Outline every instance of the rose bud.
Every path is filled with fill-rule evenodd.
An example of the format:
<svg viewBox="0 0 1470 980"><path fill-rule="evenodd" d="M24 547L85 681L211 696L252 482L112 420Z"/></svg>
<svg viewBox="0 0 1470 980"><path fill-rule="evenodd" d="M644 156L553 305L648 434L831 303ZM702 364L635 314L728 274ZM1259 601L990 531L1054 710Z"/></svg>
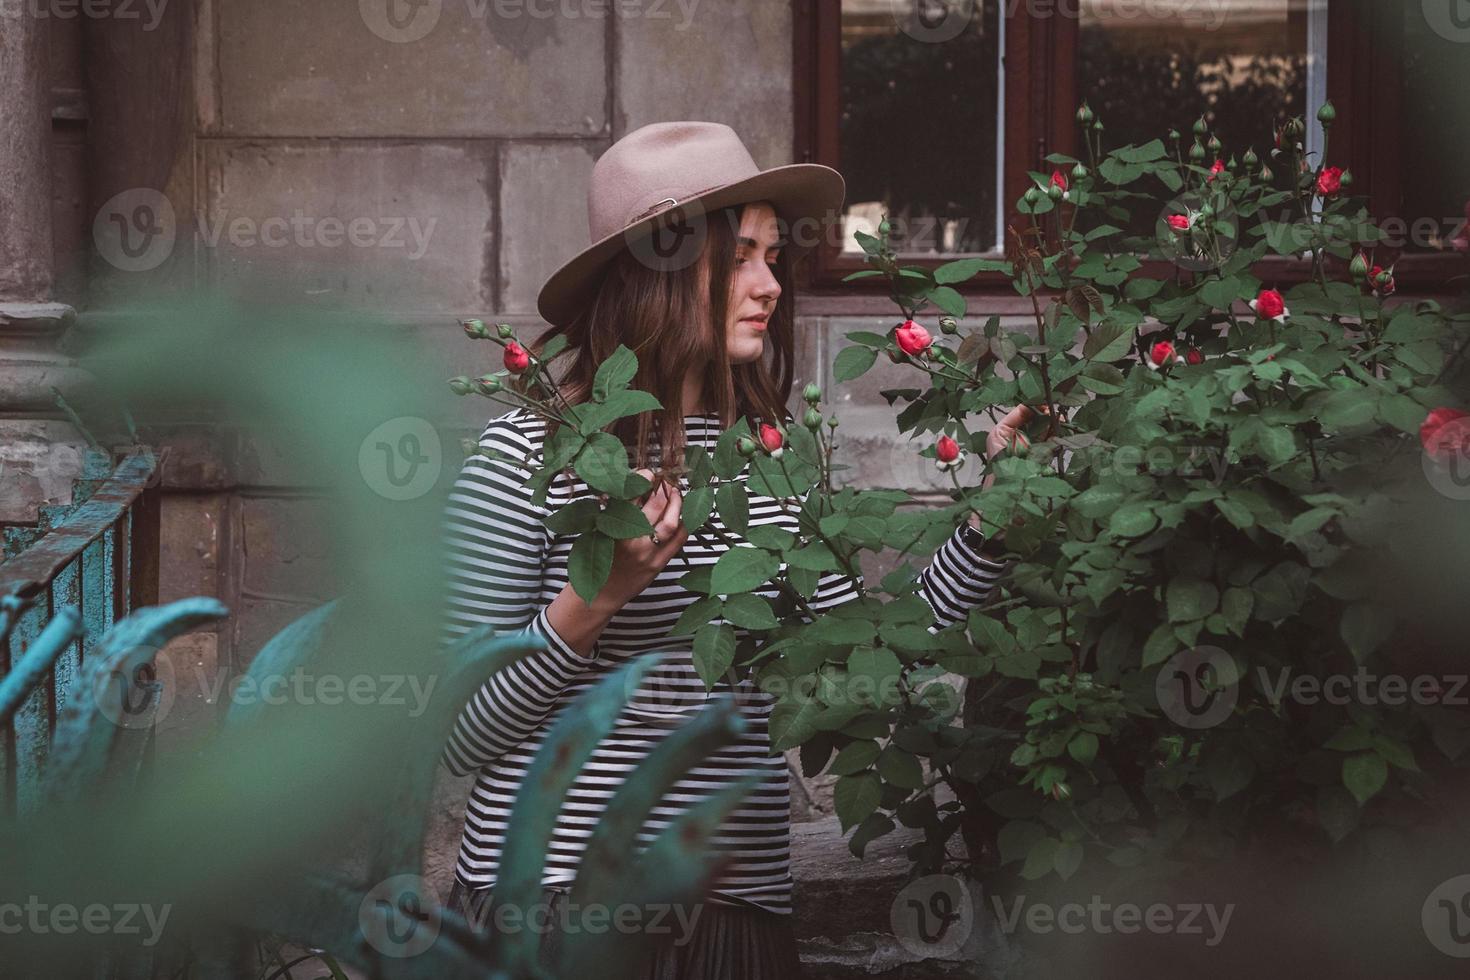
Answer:
<svg viewBox="0 0 1470 980"><path fill-rule="evenodd" d="M1166 341L1161 341L1153 345L1149 354L1148 363L1151 368L1156 370L1168 364L1174 363L1180 360L1177 355L1173 344Z"/></svg>
<svg viewBox="0 0 1470 980"><path fill-rule="evenodd" d="M931 337L927 330L913 320L906 320L896 329L895 338L900 349L906 354L913 356L922 356L930 347L932 343Z"/></svg>
<svg viewBox="0 0 1470 980"><path fill-rule="evenodd" d="M474 389L471 380L466 376L457 376L448 380L449 385L456 395L462 396L467 395Z"/></svg>
<svg viewBox="0 0 1470 980"><path fill-rule="evenodd" d="M939 317L939 323L941 331L947 335L955 335L958 331L958 325L956 319L952 316L947 315Z"/></svg>
<svg viewBox="0 0 1470 980"><path fill-rule="evenodd" d="M1435 461L1446 461L1466 448L1467 436L1470 436L1470 426L1461 421L1470 417L1466 412L1442 406L1430 412L1421 425L1420 432L1421 443L1426 453Z"/></svg>
<svg viewBox="0 0 1470 980"><path fill-rule="evenodd" d="M488 374L476 378L474 381L476 388L481 394L488 395L494 394L502 389L502 383L499 375Z"/></svg>
<svg viewBox="0 0 1470 980"><path fill-rule="evenodd" d="M474 318L461 320L461 324L467 336L471 339L485 339L490 336L489 332L482 320Z"/></svg>
<svg viewBox="0 0 1470 980"><path fill-rule="evenodd" d="M1282 296L1277 290L1262 290L1256 299L1250 302L1250 306L1259 318L1284 322L1289 315L1289 311L1286 306Z"/></svg>
<svg viewBox="0 0 1470 980"><path fill-rule="evenodd" d="M1166 221L1170 227L1176 231L1186 231L1190 230L1192 226L1192 222L1189 216L1184 214L1172 214L1166 217Z"/></svg>
<svg viewBox="0 0 1470 980"><path fill-rule="evenodd" d="M503 359L505 368L513 374L519 374L527 369L530 364L530 354L514 341L510 341L506 344Z"/></svg>
<svg viewBox="0 0 1470 980"><path fill-rule="evenodd" d="M821 399L821 389L815 382L808 382L803 389L803 399L812 405Z"/></svg>
<svg viewBox="0 0 1470 980"><path fill-rule="evenodd" d="M1089 172L1086 166L1079 161L1074 167L1070 175L1074 181L1083 179L1087 177Z"/></svg>
<svg viewBox="0 0 1470 980"><path fill-rule="evenodd" d="M1341 189L1343 169L1335 167L1327 167L1322 170L1317 179L1316 186L1318 193L1324 197L1330 197L1336 195Z"/></svg>
<svg viewBox="0 0 1470 980"><path fill-rule="evenodd" d="M511 326L505 323L497 324L497 331L500 338L508 340L514 338L514 332Z"/></svg>
<svg viewBox="0 0 1470 980"><path fill-rule="evenodd" d="M941 435L936 444L935 451L936 465L942 470L947 470L959 461L961 454L959 445L954 439L947 435Z"/></svg>
<svg viewBox="0 0 1470 980"><path fill-rule="evenodd" d="M738 453L743 457L751 457L758 449L757 445L755 441L746 436L742 436L737 439L736 446Z"/></svg>
<svg viewBox="0 0 1470 980"><path fill-rule="evenodd" d="M1271 170L1269 166L1264 166L1263 164L1259 176L1262 182L1271 183L1274 179L1274 171Z"/></svg>
<svg viewBox="0 0 1470 980"><path fill-rule="evenodd" d="M1353 178L1352 173L1348 170L1343 170L1340 180L1340 187L1345 190L1351 187L1353 183Z"/></svg>
<svg viewBox="0 0 1470 980"><path fill-rule="evenodd" d="M1259 158L1252 146L1247 150L1242 159L1243 164L1248 168L1254 170L1259 164Z"/></svg>
<svg viewBox="0 0 1470 980"><path fill-rule="evenodd" d="M1349 271L1352 277L1355 281L1360 283L1369 276L1369 265L1365 255L1362 251L1358 251L1349 265Z"/></svg>
<svg viewBox="0 0 1470 980"><path fill-rule="evenodd" d="M1079 108L1076 115L1078 123L1084 126L1090 125L1096 117L1085 100Z"/></svg>
<svg viewBox="0 0 1470 980"><path fill-rule="evenodd" d="M1189 157L1191 161L1197 164L1202 164L1206 156L1206 149L1197 139L1189 151Z"/></svg>
<svg viewBox="0 0 1470 980"><path fill-rule="evenodd" d="M1391 295L1395 290L1395 283L1391 271L1375 265L1369 275L1369 280L1375 292L1382 296Z"/></svg>
<svg viewBox="0 0 1470 980"><path fill-rule="evenodd" d="M1337 115L1334 107L1330 101L1324 103L1317 113L1317 119L1325 126L1330 126L1335 120Z"/></svg>
<svg viewBox="0 0 1470 980"><path fill-rule="evenodd" d="M1178 143L1181 137L1181 135L1177 129L1171 128L1168 133L1169 138L1173 143Z"/></svg>
<svg viewBox="0 0 1470 980"><path fill-rule="evenodd" d="M1191 365L1198 365L1203 363L1205 359L1201 351L1196 348L1191 348L1186 352L1185 359L1186 364Z"/></svg>
<svg viewBox="0 0 1470 980"><path fill-rule="evenodd" d="M1224 147L1222 143L1216 136L1212 136L1206 144L1206 148L1210 154L1218 156Z"/></svg>
<svg viewBox="0 0 1470 980"><path fill-rule="evenodd" d="M1034 205L1041 199L1041 191L1035 185L1027 188L1023 196L1023 199L1027 204Z"/></svg>
<svg viewBox="0 0 1470 980"><path fill-rule="evenodd" d="M1214 180L1218 175L1226 170L1226 163L1222 160L1216 159L1210 170L1208 180Z"/></svg>
<svg viewBox="0 0 1470 980"><path fill-rule="evenodd" d="M1196 137L1203 137L1208 131L1208 125L1204 116L1200 116L1193 126L1193 132Z"/></svg>
<svg viewBox="0 0 1470 980"><path fill-rule="evenodd" d="M1102 133L1104 130L1104 125L1101 119L1099 117L1093 124L1092 128L1095 133Z"/></svg>
<svg viewBox="0 0 1470 980"><path fill-rule="evenodd" d="M779 459L781 457L784 438L780 430L776 427L768 423L762 423L759 428L759 437L762 446L771 457Z"/></svg>
<svg viewBox="0 0 1470 980"><path fill-rule="evenodd" d="M804 416L804 423L806 427L814 431L820 427L823 421L821 413L816 408L808 408Z"/></svg>
<svg viewBox="0 0 1470 980"><path fill-rule="evenodd" d="M1069 200L1070 196L1067 178L1060 169L1055 169L1051 177L1048 193L1053 199Z"/></svg>

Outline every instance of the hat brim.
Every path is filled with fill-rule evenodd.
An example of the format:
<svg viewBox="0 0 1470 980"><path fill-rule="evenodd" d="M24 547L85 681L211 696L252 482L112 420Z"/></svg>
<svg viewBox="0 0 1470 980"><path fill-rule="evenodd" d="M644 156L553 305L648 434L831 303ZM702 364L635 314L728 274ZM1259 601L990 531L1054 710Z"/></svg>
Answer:
<svg viewBox="0 0 1470 980"><path fill-rule="evenodd" d="M550 275L538 294L538 312L549 323L560 326L570 321L594 296L607 265L620 251L650 235L674 214L695 204L702 214L728 206L763 200L770 201L783 225L782 232L789 238L782 247L793 256L809 249L821 239L828 219L837 219L845 197L845 183L838 170L819 164L792 164L773 168L678 202L677 206L658 212L590 245Z"/></svg>

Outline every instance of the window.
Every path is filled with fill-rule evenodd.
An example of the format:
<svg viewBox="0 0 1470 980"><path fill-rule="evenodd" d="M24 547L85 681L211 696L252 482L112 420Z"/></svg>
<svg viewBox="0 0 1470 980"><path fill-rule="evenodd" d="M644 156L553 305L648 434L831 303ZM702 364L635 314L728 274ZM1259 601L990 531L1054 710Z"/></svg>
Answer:
<svg viewBox="0 0 1470 980"><path fill-rule="evenodd" d="M1400 285L1438 286L1459 266L1448 261L1470 193L1461 150L1447 145L1470 108L1470 75L1463 55L1470 28L1453 17L1456 0L1432 0L1402 5L1369 0L914 0L812 0L796 4L796 134L800 158L838 167L850 183L842 240L823 242L810 263L808 286L835 292L845 274L865 266L851 233L873 227L886 204L909 263L935 266L960 254L994 250L1032 171L1050 171L1046 155L1081 151L1074 113L1084 97L1104 120L1109 147L1163 135L1172 126L1192 143L1191 125L1205 111L1229 158L1252 146L1266 159L1279 121L1301 114L1309 121L1309 150L1320 152L1324 136L1314 114L1329 96L1341 111L1328 148L1332 163L1352 169L1381 223L1402 217L1404 253L1439 252L1400 263ZM1257 273L1280 283L1304 274L1305 263L1268 258ZM840 284L842 294L885 292L881 279ZM1004 287L1004 276L986 273L968 285L975 289Z"/></svg>

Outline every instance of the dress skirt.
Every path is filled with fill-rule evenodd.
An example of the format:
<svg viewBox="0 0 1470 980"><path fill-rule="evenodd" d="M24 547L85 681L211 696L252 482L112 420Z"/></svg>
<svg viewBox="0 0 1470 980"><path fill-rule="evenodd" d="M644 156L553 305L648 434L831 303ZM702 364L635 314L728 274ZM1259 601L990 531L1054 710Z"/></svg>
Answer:
<svg viewBox="0 0 1470 980"><path fill-rule="evenodd" d="M658 932L639 969L631 975L639 980L799 980L803 977L790 917L752 907L747 908L704 901L689 908L681 920L670 914L649 932ZM541 927L540 962L547 967L554 963L562 936L561 923L567 918L565 886L543 886L542 900L549 906ZM447 903L479 930L494 931L494 888L470 889L455 881Z"/></svg>

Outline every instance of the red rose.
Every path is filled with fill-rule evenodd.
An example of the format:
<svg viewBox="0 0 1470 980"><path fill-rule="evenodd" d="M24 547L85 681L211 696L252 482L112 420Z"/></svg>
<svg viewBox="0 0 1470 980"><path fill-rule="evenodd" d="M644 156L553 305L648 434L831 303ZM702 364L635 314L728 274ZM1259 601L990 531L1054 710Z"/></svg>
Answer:
<svg viewBox="0 0 1470 980"><path fill-rule="evenodd" d="M1256 300L1252 301L1250 305L1260 319L1283 319L1288 313L1283 297L1279 291L1267 289L1260 292Z"/></svg>
<svg viewBox="0 0 1470 980"><path fill-rule="evenodd" d="M1166 363L1174 360L1176 356L1174 345L1166 341L1160 341L1153 346L1150 352L1150 359L1153 365L1157 367L1162 366Z"/></svg>
<svg viewBox="0 0 1470 980"><path fill-rule="evenodd" d="M1374 265L1369 274L1369 282L1376 293L1383 296L1392 295L1396 288L1395 282L1391 272L1384 269L1380 266Z"/></svg>
<svg viewBox="0 0 1470 980"><path fill-rule="evenodd" d="M773 457L779 458L782 450L784 438L780 430L769 423L762 423L759 428L759 438L764 449Z"/></svg>
<svg viewBox="0 0 1470 980"><path fill-rule="evenodd" d="M1055 169L1051 177L1051 185L1060 188L1065 194L1069 189L1068 181L1066 177L1060 169Z"/></svg>
<svg viewBox="0 0 1470 980"><path fill-rule="evenodd" d="M901 350L908 355L917 356L927 351L932 342L931 337L927 330L913 320L907 320L896 330L896 340Z"/></svg>
<svg viewBox="0 0 1470 980"><path fill-rule="evenodd" d="M1317 179L1317 189L1320 194L1325 197L1336 195L1341 189L1343 170L1337 167L1327 167L1322 170Z"/></svg>
<svg viewBox="0 0 1470 980"><path fill-rule="evenodd" d="M947 463L955 462L959 455L959 444L948 435L941 435L936 444L936 457L940 462Z"/></svg>
<svg viewBox="0 0 1470 980"><path fill-rule="evenodd" d="M1196 348L1190 348L1185 354L1186 363L1190 365L1198 365L1204 363L1204 357L1201 351Z"/></svg>
<svg viewBox="0 0 1470 980"><path fill-rule="evenodd" d="M511 341L506 344L504 354L504 367L513 374L518 374L524 371L530 364L530 354L515 341Z"/></svg>
<svg viewBox="0 0 1470 980"><path fill-rule="evenodd" d="M1429 456L1436 460L1445 460L1460 452L1470 437L1470 427L1460 421L1470 417L1470 413L1446 407L1441 407L1430 412L1422 424L1420 430L1421 443Z"/></svg>
<svg viewBox="0 0 1470 980"><path fill-rule="evenodd" d="M1172 214L1165 218L1170 227L1177 231L1188 231L1191 227L1192 223L1189 217L1183 214Z"/></svg>
<svg viewBox="0 0 1470 980"><path fill-rule="evenodd" d="M1226 165L1223 160L1217 159L1212 166L1210 170L1208 179L1212 181L1215 177L1226 169Z"/></svg>

